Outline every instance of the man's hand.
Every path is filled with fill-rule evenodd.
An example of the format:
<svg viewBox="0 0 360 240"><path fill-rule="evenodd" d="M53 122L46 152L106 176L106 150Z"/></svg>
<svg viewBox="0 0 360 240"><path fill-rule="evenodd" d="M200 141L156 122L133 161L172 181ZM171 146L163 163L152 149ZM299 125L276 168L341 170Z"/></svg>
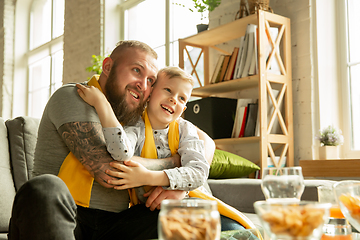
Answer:
<svg viewBox="0 0 360 240"><path fill-rule="evenodd" d="M160 210L162 200L167 199L176 199L180 200L184 198L186 195L186 191L178 190L166 190L159 186L154 188L148 192L144 194L144 197L148 197L147 201L146 202L146 207L150 208L151 212L152 211L156 209Z"/></svg>

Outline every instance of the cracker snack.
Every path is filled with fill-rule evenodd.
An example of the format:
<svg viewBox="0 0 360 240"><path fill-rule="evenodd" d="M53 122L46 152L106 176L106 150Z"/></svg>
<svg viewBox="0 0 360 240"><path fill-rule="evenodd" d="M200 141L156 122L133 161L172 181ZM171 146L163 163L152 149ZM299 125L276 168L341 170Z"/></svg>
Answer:
<svg viewBox="0 0 360 240"><path fill-rule="evenodd" d="M324 222L323 218L325 211L324 209L321 209L304 206L305 207L296 207L289 206L285 207L275 207L263 213L261 216L264 221L269 224L272 232L277 235L287 235L293 237L306 237L311 235L314 230L320 226Z"/></svg>
<svg viewBox="0 0 360 240"><path fill-rule="evenodd" d="M161 225L161 232L164 239L169 240L206 240L219 239L220 233L220 221L219 217L212 218L208 211L202 209L190 208L173 208L165 215L159 216Z"/></svg>

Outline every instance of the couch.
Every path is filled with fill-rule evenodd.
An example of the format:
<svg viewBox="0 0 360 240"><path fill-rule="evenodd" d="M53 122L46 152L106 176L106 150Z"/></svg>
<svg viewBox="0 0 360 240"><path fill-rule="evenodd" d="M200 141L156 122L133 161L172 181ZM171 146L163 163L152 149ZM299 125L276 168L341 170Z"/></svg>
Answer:
<svg viewBox="0 0 360 240"><path fill-rule="evenodd" d="M0 155L1 153L0 163L0 240L7 239L8 226L14 197L18 189L28 180L32 177L32 172L35 146L37 137L37 131L39 123L39 119L28 117L17 117L17 118L6 120L0 117ZM213 195L244 213L254 222L254 224L260 227L259 221L254 213L253 202L265 199L260 187L261 179L237 178L232 179L209 179L208 182ZM305 180L306 187L302 197L303 200L317 200L317 186L322 185L329 185L333 182L326 180Z"/></svg>

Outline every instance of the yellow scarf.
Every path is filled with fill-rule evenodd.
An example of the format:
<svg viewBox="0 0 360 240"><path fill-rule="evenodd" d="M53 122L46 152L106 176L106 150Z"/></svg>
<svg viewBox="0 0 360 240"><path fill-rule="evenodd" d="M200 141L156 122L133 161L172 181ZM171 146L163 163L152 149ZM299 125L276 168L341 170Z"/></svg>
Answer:
<svg viewBox="0 0 360 240"><path fill-rule="evenodd" d="M91 191L93 184L94 179L91 175L80 162L71 151L64 161L60 168L58 175L66 184L76 204L85 207L89 207L90 199L91 195ZM100 76L94 75L87 84L90 86L98 87L97 88L102 91L102 90L98 82L98 77Z"/></svg>
<svg viewBox="0 0 360 240"><path fill-rule="evenodd" d="M154 140L152 127L148 117L147 110L146 108L142 116L143 120L145 124L145 139L143 149L142 147L141 157L146 158L156 159L158 158ZM168 137L169 145L172 155L176 154L178 149L179 143L179 126L177 121L172 121L169 125ZM134 206L135 205L140 204L140 202L136 194L135 189L129 189L130 202L130 206ZM148 192L151 188L151 186L144 186L145 193L146 192Z"/></svg>
<svg viewBox="0 0 360 240"><path fill-rule="evenodd" d="M250 219L249 219L241 212L220 200L198 189L189 192L189 197L199 198L207 200L212 200L217 202L218 208L219 213L238 222L247 229L256 229L258 237L262 240L262 236ZM153 132L148 116L146 109L143 115L143 119L145 124L145 140L141 155L141 157L148 158L157 159L157 153L153 136ZM179 143L179 126L177 121L173 121L169 126L168 139L169 145L172 155L176 153L178 149ZM137 202L137 200L134 201L133 197L137 199L135 192L129 196L132 202Z"/></svg>

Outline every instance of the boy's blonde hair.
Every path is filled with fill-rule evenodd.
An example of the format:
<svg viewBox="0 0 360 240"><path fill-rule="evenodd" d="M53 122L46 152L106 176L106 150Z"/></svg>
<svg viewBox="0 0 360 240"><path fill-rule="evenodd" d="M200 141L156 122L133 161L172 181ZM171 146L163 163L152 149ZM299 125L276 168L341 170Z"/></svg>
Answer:
<svg viewBox="0 0 360 240"><path fill-rule="evenodd" d="M190 83L193 88L195 83L193 77L182 69L178 67L174 66L168 66L170 67L166 67L159 70L158 75L163 74L171 79L172 78L178 77Z"/></svg>

